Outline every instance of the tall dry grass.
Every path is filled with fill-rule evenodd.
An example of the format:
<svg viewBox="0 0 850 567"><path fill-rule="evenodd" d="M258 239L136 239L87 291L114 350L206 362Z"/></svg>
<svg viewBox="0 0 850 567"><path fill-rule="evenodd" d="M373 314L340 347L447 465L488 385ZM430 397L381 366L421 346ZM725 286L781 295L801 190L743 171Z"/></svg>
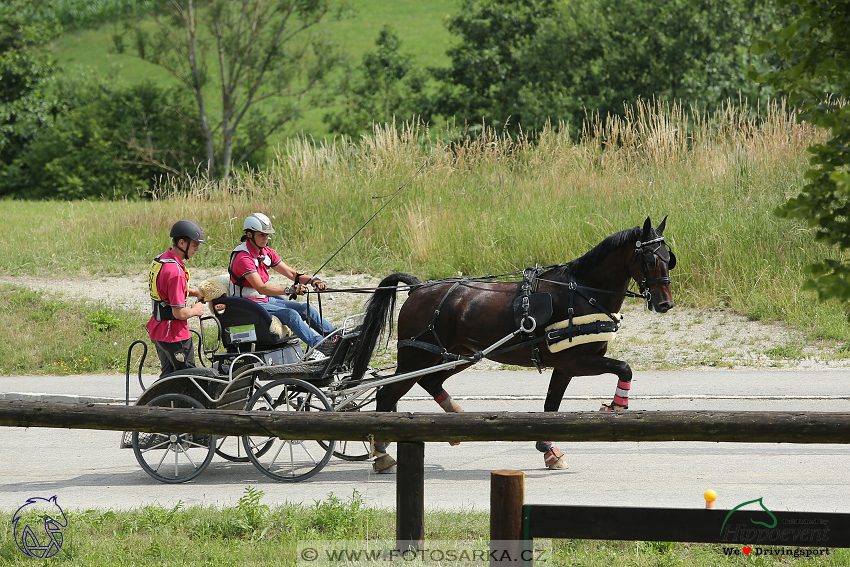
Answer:
<svg viewBox="0 0 850 567"><path fill-rule="evenodd" d="M575 259L612 232L669 215L667 235L680 260L673 281L678 302L699 307L727 306L757 318L786 318L827 337L848 337L843 310L837 305L820 306L799 291L805 265L834 252L815 242L802 225L774 218L771 210L802 189L808 146L824 136L810 125L795 123L792 112L781 101L755 108L730 103L712 114L677 105L640 101L620 118L588 118L578 139L571 139L564 127L548 127L533 139L485 130L479 137L447 136L422 124L386 125L357 141L292 139L278 149L267 169L238 172L227 186L201 176L163 179L152 202L88 203L7 203L11 222L33 237L34 246L3 255L6 270L71 269L80 264L96 270L136 270L167 245L167 227L177 218L196 218L206 229L211 245L192 262L224 267L241 231L241 219L254 210L272 215L278 234L272 244L290 263L306 270L319 268L425 162L425 169L329 265L328 270L377 273L405 269L425 279L458 274L483 275ZM52 217L30 227L19 224L35 207ZM57 238L41 243L37 236L48 232Z"/></svg>

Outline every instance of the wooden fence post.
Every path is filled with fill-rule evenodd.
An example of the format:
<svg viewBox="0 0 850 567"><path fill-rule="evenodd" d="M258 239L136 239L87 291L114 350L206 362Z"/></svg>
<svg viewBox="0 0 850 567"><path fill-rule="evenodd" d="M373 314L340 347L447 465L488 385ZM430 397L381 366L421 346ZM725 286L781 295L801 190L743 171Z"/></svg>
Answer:
<svg viewBox="0 0 850 567"><path fill-rule="evenodd" d="M524 473L519 471L503 470L491 471L490 512L490 565L496 565L502 558L506 562L517 562L523 549L522 538L522 509L524 502Z"/></svg>
<svg viewBox="0 0 850 567"><path fill-rule="evenodd" d="M424 546L424 442L402 442L398 444L396 527L397 547L403 550L411 548L418 550Z"/></svg>

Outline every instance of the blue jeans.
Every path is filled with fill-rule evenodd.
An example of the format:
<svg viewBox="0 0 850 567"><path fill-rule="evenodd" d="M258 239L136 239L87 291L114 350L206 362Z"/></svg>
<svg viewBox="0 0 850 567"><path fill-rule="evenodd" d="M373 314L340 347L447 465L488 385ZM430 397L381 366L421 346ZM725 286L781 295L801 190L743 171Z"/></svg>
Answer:
<svg viewBox="0 0 850 567"><path fill-rule="evenodd" d="M313 347L324 338L320 333L329 334L336 329L332 324L320 316L318 310L313 306L308 306L308 304L284 299L279 296L268 296L268 302L257 302L262 306L272 315L277 317L282 323L290 328L295 335L302 339L309 347ZM309 318L309 324L305 321Z"/></svg>

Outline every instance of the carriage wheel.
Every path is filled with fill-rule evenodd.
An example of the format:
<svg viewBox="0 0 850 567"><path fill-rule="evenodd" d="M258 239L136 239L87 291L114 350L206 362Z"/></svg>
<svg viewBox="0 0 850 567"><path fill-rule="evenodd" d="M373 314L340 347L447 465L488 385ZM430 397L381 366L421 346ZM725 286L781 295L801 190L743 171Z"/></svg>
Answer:
<svg viewBox="0 0 850 567"><path fill-rule="evenodd" d="M370 444L363 441L336 441L336 447L333 453L334 457L347 461L366 461L371 457ZM348 406L341 408L334 407L334 411L345 412L372 412L376 411L376 399L377 387L366 395L363 400L358 400Z"/></svg>
<svg viewBox="0 0 850 567"><path fill-rule="evenodd" d="M326 465L333 453L334 441L295 440L264 436L243 436L243 445L249 459L261 472L276 480L286 482L294 482L312 477ZM247 411L333 411L333 408L325 395L313 385L297 379L286 378L268 383L255 392L246 406Z"/></svg>
<svg viewBox="0 0 850 567"><path fill-rule="evenodd" d="M132 445L137 460L145 472L158 481L166 483L181 483L192 479L202 472L209 464L215 452L216 436L187 433L147 433L133 432L132 437ZM155 398L145 405L151 406L177 408L205 408L200 401L182 394L165 394Z"/></svg>
<svg viewBox="0 0 850 567"><path fill-rule="evenodd" d="M241 437L228 436L224 437L218 437L215 452L219 456L229 461L239 463L246 463L250 461L245 450ZM265 454L271 447L271 443L260 446L256 452L258 456Z"/></svg>
<svg viewBox="0 0 850 567"><path fill-rule="evenodd" d="M231 436L218 436L215 453L221 457L229 461L239 463L246 463L250 461L245 450L241 437ZM259 456L265 454L271 447L273 443L267 443L257 447L256 454ZM250 391L254 392L258 383L255 381Z"/></svg>

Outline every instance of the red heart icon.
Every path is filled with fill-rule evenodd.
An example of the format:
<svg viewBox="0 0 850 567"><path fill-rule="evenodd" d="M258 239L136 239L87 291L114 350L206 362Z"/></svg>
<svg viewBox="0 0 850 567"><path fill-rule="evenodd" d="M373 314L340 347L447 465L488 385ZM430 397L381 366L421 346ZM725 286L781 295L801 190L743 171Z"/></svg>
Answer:
<svg viewBox="0 0 850 567"><path fill-rule="evenodd" d="M745 555L749 555L751 551L751 547L743 547L743 552Z"/></svg>

